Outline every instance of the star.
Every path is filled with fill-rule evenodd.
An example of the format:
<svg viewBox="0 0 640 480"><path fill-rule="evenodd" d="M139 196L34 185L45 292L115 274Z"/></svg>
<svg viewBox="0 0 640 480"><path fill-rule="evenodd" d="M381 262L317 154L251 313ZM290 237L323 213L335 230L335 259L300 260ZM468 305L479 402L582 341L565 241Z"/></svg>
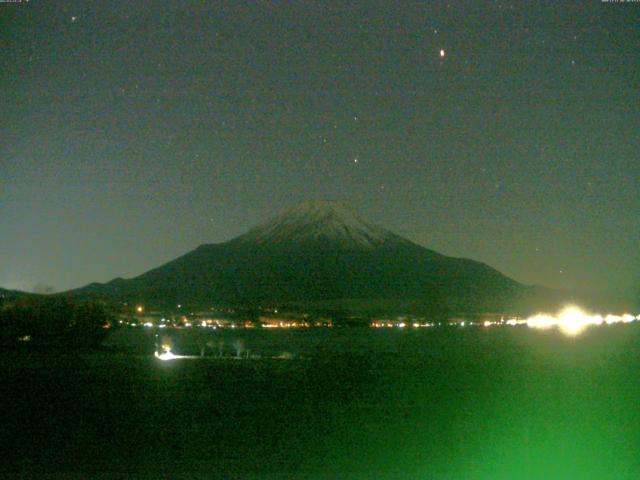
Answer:
<svg viewBox="0 0 640 480"><path fill-rule="evenodd" d="M78 17L76 16L71 16L71 22L75 22L76 21Z"/></svg>
<svg viewBox="0 0 640 480"><path fill-rule="evenodd" d="M440 50L439 54L441 58L444 58L445 56L445 51L444 49L440 49Z"/></svg>
<svg viewBox="0 0 640 480"><path fill-rule="evenodd" d="M356 165L358 163L358 159L356 156L353 161Z"/></svg>

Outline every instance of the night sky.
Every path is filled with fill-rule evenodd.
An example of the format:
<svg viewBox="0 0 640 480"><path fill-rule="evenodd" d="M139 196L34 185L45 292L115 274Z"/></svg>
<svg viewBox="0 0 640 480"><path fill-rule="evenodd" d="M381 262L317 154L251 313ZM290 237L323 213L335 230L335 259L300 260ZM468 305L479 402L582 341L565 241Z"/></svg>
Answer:
<svg viewBox="0 0 640 480"><path fill-rule="evenodd" d="M481 260L519 281L558 287L629 292L638 286L640 266L640 3L504 1L427 2L407 1L116 1L85 2L24 0L20 3L0 3L0 287L30 290L48 285L59 291L97 281L140 274L203 244L228 240L287 207L308 199L340 199L371 221L441 253Z"/></svg>

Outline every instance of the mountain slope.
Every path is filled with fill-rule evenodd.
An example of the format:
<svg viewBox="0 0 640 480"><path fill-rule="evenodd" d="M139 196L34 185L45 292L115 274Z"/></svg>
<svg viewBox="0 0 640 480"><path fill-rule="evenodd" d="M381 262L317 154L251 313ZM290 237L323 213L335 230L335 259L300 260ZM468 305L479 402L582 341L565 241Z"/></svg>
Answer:
<svg viewBox="0 0 640 480"><path fill-rule="evenodd" d="M472 260L448 257L418 245L375 225L369 224L343 205L333 202L306 202L228 242L201 246L183 256L129 280L117 279L105 284L92 284L73 292L78 295L87 295L116 300L141 301L162 305L188 304L204 306L220 303L249 305L266 304L323 304L356 299L394 302L405 299L424 309L444 306L455 311L464 310L501 311L523 292L524 287L488 266Z"/></svg>
<svg viewBox="0 0 640 480"><path fill-rule="evenodd" d="M12 290L0 288L0 305L5 302L14 301L18 299L27 298L37 296L34 294L17 290Z"/></svg>

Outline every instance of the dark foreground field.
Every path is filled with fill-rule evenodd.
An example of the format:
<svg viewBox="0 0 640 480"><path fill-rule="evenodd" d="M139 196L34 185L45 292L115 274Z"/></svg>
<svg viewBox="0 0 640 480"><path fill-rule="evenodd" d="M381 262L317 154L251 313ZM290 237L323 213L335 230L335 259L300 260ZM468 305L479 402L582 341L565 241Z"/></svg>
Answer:
<svg viewBox="0 0 640 480"><path fill-rule="evenodd" d="M121 333L118 341L131 349L70 355L4 353L1 357L0 384L2 389L0 478L54 478L245 478L534 479L640 479L640 326L633 325L595 328L572 340L553 332L533 332L523 328L478 328L411 331L378 331L363 329L268 333L243 338L247 348L259 349L291 347L294 359L182 359L163 363L145 354L152 344L149 332Z"/></svg>

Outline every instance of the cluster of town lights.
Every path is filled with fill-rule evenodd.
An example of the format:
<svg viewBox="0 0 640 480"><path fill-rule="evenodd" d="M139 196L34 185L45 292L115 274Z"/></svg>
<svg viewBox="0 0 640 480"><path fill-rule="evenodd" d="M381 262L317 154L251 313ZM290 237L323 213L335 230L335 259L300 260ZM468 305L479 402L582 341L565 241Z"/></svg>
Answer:
<svg viewBox="0 0 640 480"><path fill-rule="evenodd" d="M574 305L569 305L554 315L542 313L526 318L514 318L495 320L497 321L487 320L481 322L465 321L464 320L451 322L449 324L461 327L480 325L486 327L506 325L507 326L525 326L536 329L545 330L555 328L567 335L572 336L578 335L590 326L609 325L621 323L631 323L635 321L640 321L640 315L636 316L627 313L620 315L609 314L605 316L597 314L591 314ZM384 321L376 321L371 323L372 327L380 328L389 327L404 328L410 326L417 327L431 327L436 325L431 323L412 323Z"/></svg>
<svg viewBox="0 0 640 480"><path fill-rule="evenodd" d="M538 329L558 328L562 332L568 335L574 336L580 333L588 327L605 324L609 325L619 323L630 323L640 319L640 315L634 316L630 314L616 315L609 314L605 316L587 313L575 306L568 306L561 311L556 315L539 314L531 317L526 320L527 326Z"/></svg>
<svg viewBox="0 0 640 480"><path fill-rule="evenodd" d="M625 314L619 315L609 314L605 316L597 314L591 314L574 305L569 305L554 315L542 313L523 319L518 319L514 318L497 322L486 321L482 324L487 327L502 324L510 326L525 325L531 328L545 330L555 328L567 335L572 336L578 335L590 326L609 325L620 323L631 323L635 321L640 321L640 315L636 316L629 314Z"/></svg>

